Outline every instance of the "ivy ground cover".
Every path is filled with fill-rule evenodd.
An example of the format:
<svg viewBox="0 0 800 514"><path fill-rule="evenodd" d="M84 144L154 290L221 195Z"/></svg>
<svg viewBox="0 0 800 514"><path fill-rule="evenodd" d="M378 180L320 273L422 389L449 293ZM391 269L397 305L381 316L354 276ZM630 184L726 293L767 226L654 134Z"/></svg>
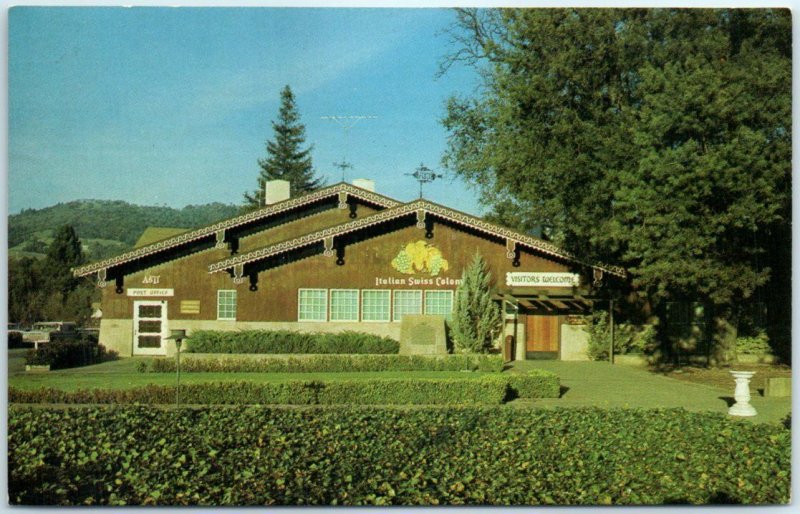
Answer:
<svg viewBox="0 0 800 514"><path fill-rule="evenodd" d="M162 409L140 406L51 409L11 406L8 422L9 497L12 504L119 504L198 505L391 504L414 505L461 504L536 505L540 504L787 503L790 480L790 432L779 425L740 423L720 415L679 410L517 409L504 407L434 408L266 408L220 407L193 409Z"/></svg>

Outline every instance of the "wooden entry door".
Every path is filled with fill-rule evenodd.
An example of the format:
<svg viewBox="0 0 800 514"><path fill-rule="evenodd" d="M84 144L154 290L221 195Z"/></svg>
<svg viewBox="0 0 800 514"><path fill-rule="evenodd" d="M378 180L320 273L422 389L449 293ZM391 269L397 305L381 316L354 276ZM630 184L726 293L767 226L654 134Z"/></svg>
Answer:
<svg viewBox="0 0 800 514"><path fill-rule="evenodd" d="M167 301L134 301L133 325L133 355L166 355L165 339L168 335L167 324Z"/></svg>
<svg viewBox="0 0 800 514"><path fill-rule="evenodd" d="M536 354L529 357L541 357L558 358L559 350L560 328L560 320L558 316L535 315L527 315L526 320L526 354Z"/></svg>

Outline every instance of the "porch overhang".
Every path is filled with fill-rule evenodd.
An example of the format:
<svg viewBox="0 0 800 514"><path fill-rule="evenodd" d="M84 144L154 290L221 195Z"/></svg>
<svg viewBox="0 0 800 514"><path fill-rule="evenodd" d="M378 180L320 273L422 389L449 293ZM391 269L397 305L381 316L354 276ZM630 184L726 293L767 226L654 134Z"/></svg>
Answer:
<svg viewBox="0 0 800 514"><path fill-rule="evenodd" d="M595 303L608 301L607 299L587 292L579 291L568 291L558 292L538 290L520 291L522 290L500 291L494 295L493 299L513 306L523 313L545 314L552 315L588 314L593 310Z"/></svg>

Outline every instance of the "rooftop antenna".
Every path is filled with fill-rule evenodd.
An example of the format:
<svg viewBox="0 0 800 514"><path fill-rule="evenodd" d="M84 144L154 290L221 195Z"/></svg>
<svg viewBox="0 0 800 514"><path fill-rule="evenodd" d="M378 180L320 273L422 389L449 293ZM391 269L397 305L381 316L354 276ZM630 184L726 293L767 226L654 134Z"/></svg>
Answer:
<svg viewBox="0 0 800 514"><path fill-rule="evenodd" d="M334 121L344 129L345 137L344 153L346 154L349 147L349 133L350 129L363 119L377 119L377 116L355 115L348 115L346 116L322 116L321 119ZM342 173L342 182L345 182L345 170L353 168L353 165L347 161L344 156L339 163L335 162L332 165L341 169Z"/></svg>
<svg viewBox="0 0 800 514"><path fill-rule="evenodd" d="M419 198L423 198L423 184L433 182L437 178L443 178L443 174L437 174L432 170L426 167L422 162L419 167L412 173L406 173L405 175L414 177L419 183L420 190L419 191Z"/></svg>

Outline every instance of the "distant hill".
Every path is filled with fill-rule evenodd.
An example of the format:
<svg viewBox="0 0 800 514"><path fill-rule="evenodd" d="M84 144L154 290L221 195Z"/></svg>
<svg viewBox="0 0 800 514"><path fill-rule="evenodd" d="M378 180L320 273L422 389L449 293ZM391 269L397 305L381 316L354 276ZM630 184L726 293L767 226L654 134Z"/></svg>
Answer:
<svg viewBox="0 0 800 514"><path fill-rule="evenodd" d="M41 209L27 209L8 218L8 244L10 257L30 256L35 257L43 255L52 239L53 230L68 223L74 227L83 244L89 260L96 260L111 256L131 248L147 227L169 227L189 229L201 227L238 214L238 206L216 203L201 205L192 205L179 209L160 206L140 206L121 201L93 200L78 200Z"/></svg>

